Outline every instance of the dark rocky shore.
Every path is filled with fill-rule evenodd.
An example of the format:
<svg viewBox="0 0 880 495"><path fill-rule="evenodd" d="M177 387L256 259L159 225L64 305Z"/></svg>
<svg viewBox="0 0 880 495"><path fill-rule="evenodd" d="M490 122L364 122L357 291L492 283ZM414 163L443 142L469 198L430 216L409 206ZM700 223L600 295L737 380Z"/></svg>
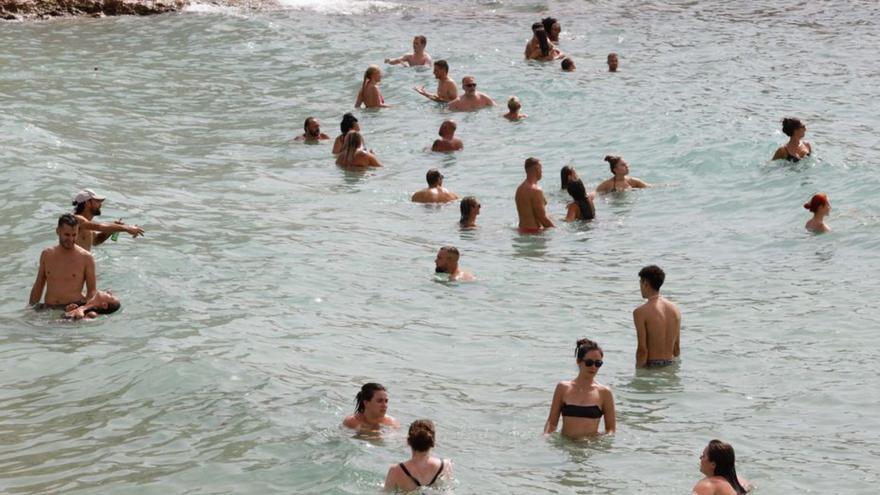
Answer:
<svg viewBox="0 0 880 495"><path fill-rule="evenodd" d="M96 17L123 15L151 15L179 11L191 2L187 0L0 0L0 19L11 20L42 20L59 17L85 16ZM248 8L258 8L271 5L278 6L273 0L214 0L210 2L218 5Z"/></svg>

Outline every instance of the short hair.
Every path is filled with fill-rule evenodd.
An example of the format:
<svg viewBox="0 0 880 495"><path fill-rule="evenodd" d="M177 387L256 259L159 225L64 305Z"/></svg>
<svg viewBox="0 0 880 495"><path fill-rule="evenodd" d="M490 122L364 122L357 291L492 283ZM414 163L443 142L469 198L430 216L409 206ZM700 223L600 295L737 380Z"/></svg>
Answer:
<svg viewBox="0 0 880 495"><path fill-rule="evenodd" d="M566 57L568 58L563 59L561 66L563 70L570 70L573 66L574 68L574 61L570 58Z"/></svg>
<svg viewBox="0 0 880 495"><path fill-rule="evenodd" d="M442 251L450 252L454 255L456 260L460 258L460 253L458 249L456 247L452 246L444 246L439 249Z"/></svg>
<svg viewBox="0 0 880 495"><path fill-rule="evenodd" d="M106 315L111 314L117 311L121 308L121 303L117 300L116 302L108 303L106 308L99 307L94 307L89 311L93 311L97 314L102 315Z"/></svg>
<svg viewBox="0 0 880 495"><path fill-rule="evenodd" d="M460 223L463 224L469 219L470 213L478 204L478 200L473 196L467 196L462 199L460 203L460 210L461 216Z"/></svg>
<svg viewBox="0 0 880 495"><path fill-rule="evenodd" d="M616 52L612 52L607 55L607 60L611 59L612 57L617 58L618 56Z"/></svg>
<svg viewBox="0 0 880 495"><path fill-rule="evenodd" d="M462 79L462 83L464 86L464 81L469 78L474 79L475 81L475 77L471 75L465 75Z"/></svg>
<svg viewBox="0 0 880 495"><path fill-rule="evenodd" d="M441 59L434 62L434 65L443 68L448 74L449 68L449 66L446 60Z"/></svg>
<svg viewBox="0 0 880 495"><path fill-rule="evenodd" d="M782 122L782 132L788 136L792 136L796 130L805 127L803 121L797 118L784 118Z"/></svg>
<svg viewBox="0 0 880 495"><path fill-rule="evenodd" d="M73 214L69 213L65 213L60 216L57 223L58 229L64 225L70 226L75 228L78 226L78 222L76 218Z"/></svg>
<svg viewBox="0 0 880 495"><path fill-rule="evenodd" d="M343 135L353 128L354 124L358 122L358 119L351 113L347 113L343 115L340 125L341 132Z"/></svg>
<svg viewBox="0 0 880 495"><path fill-rule="evenodd" d="M439 170L435 168L427 170L426 177L427 184L432 187L436 185L442 180L443 176Z"/></svg>
<svg viewBox="0 0 880 495"><path fill-rule="evenodd" d="M540 164L540 160L538 158L534 157L530 157L525 160L524 167L526 171L528 171L532 168Z"/></svg>
<svg viewBox="0 0 880 495"><path fill-rule="evenodd" d="M507 105L509 110L512 111L517 110L521 108L521 103L518 97L516 96L511 96L508 100Z"/></svg>
<svg viewBox="0 0 880 495"><path fill-rule="evenodd" d="M423 35L416 35L414 39L418 41L424 46L426 46L427 42L427 40L425 36Z"/></svg>
<svg viewBox="0 0 880 495"><path fill-rule="evenodd" d="M407 443L414 451L425 452L434 447L435 443L435 429L432 420L421 419L415 421L410 425L407 438Z"/></svg>
<svg viewBox="0 0 880 495"><path fill-rule="evenodd" d="M315 119L314 117L310 116L305 119L303 128L304 128L305 131L309 131L308 130L309 123Z"/></svg>
<svg viewBox="0 0 880 495"><path fill-rule="evenodd" d="M453 132L458 129L457 128L457 123L452 119L446 119L448 120L444 120L441 124L441 128L446 125L451 125Z"/></svg>
<svg viewBox="0 0 880 495"><path fill-rule="evenodd" d="M591 340L586 338L581 339L577 340L576 345L575 355L578 360L582 360L587 353L591 351L596 350L604 357L604 352L597 342Z"/></svg>
<svg viewBox="0 0 880 495"><path fill-rule="evenodd" d="M653 289L659 291L665 280L665 272L658 266L654 265L650 265L642 268L639 272L640 279L648 282Z"/></svg>

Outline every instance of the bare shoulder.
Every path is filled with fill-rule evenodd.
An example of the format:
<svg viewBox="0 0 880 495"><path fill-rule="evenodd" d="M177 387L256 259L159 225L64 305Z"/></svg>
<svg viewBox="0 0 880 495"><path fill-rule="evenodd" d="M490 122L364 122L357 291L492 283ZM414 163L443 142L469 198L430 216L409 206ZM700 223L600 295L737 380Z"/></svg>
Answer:
<svg viewBox="0 0 880 495"><path fill-rule="evenodd" d="M715 484L709 478L705 478L696 483L692 491L693 495L713 495L715 492Z"/></svg>
<svg viewBox="0 0 880 495"><path fill-rule="evenodd" d="M78 245L74 245L76 253L80 257L89 259L93 259L93 256L91 252L83 248Z"/></svg>
<svg viewBox="0 0 880 495"><path fill-rule="evenodd" d="M351 416L346 417L344 421L343 420L343 425L349 428L357 429L359 426L359 422L355 416L353 415L349 415Z"/></svg>
<svg viewBox="0 0 880 495"><path fill-rule="evenodd" d="M386 415L383 421L383 424L394 428L399 428L400 426L399 421L394 418L395 417L388 416Z"/></svg>

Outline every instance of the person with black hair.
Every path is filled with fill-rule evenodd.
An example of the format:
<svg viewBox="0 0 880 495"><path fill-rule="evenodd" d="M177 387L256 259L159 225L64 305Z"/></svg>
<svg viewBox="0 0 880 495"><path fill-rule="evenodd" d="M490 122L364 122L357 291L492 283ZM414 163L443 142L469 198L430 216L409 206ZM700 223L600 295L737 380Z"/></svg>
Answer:
<svg viewBox="0 0 880 495"><path fill-rule="evenodd" d="M412 194L411 201L417 203L444 203L460 199L457 194L443 187L443 175L438 169L432 168L427 171L426 176L426 181L429 186Z"/></svg>
<svg viewBox="0 0 880 495"><path fill-rule="evenodd" d="M104 315L111 314L119 310L121 306L121 301L109 291L104 291L98 290L93 297L84 304L80 305L75 303L68 304L65 308L64 318L76 320L83 319L93 319L100 315Z"/></svg>
<svg viewBox="0 0 880 495"><path fill-rule="evenodd" d="M810 143L803 140L806 131L806 127L803 121L797 118L785 118L782 122L782 130L785 135L789 136L789 141L784 145L778 148L773 156L772 160L784 159L793 162L797 162L811 155L812 149Z"/></svg>
<svg viewBox="0 0 880 495"><path fill-rule="evenodd" d="M618 55L612 52L607 55L607 63L609 72L617 72L619 63Z"/></svg>
<svg viewBox="0 0 880 495"><path fill-rule="evenodd" d="M566 189L574 201L567 205L567 214L565 220L567 222L571 222L575 220L591 220L595 218L595 207L591 195L592 193L588 194L581 179L578 178L569 182Z"/></svg>
<svg viewBox="0 0 880 495"><path fill-rule="evenodd" d="M431 450L435 445L435 427L431 420L421 419L415 421L410 425L407 438L407 442L411 449L411 459L389 467L384 484L384 491L399 491L410 492L423 487L434 487L439 480L451 479L453 474L453 466L451 460L431 456Z"/></svg>
<svg viewBox="0 0 880 495"><path fill-rule="evenodd" d="M735 467L735 453L732 445L713 438L704 449L700 457L700 472L706 476L696 484L692 491L692 495L743 495L751 491L752 487L748 481L738 476Z"/></svg>
<svg viewBox="0 0 880 495"><path fill-rule="evenodd" d="M101 195L97 195L92 189L83 189L77 193L72 203L78 224L78 230L76 244L89 252L92 246L102 244L115 233L126 232L134 238L144 235L144 230L137 225L129 225L118 219L112 223L102 223L94 221L94 217L101 215L101 208L106 198Z"/></svg>
<svg viewBox="0 0 880 495"><path fill-rule="evenodd" d="M294 141L303 141L308 144L316 144L321 140L327 140L331 138L329 136L321 132L320 127L320 123L317 118L311 116L306 118L303 127L305 132L301 135L296 137Z"/></svg>
<svg viewBox="0 0 880 495"><path fill-rule="evenodd" d="M412 88L418 93L428 98L433 101L440 103L446 103L455 100L458 96L458 88L455 82L449 75L449 66L446 60L439 60L434 62L433 71L434 76L438 80L438 84L436 93L428 93L424 85Z"/></svg>
<svg viewBox="0 0 880 495"><path fill-rule="evenodd" d="M570 165L566 165L561 168L560 173L561 185L561 189L567 190L568 184L572 181L578 179L577 173L574 167Z"/></svg>
<svg viewBox="0 0 880 495"><path fill-rule="evenodd" d="M544 28L548 35L550 41L554 43L559 43L559 36L561 32L561 27L559 23L556 18L550 17L546 17L541 20L542 27Z"/></svg>
<svg viewBox="0 0 880 495"><path fill-rule="evenodd" d="M525 58L529 58L530 53L539 47L539 42L537 38L536 31L539 29L544 29L542 23L539 21L532 24L531 28L533 35L527 43L525 48L524 53Z"/></svg>
<svg viewBox="0 0 880 495"><path fill-rule="evenodd" d="M38 273L29 296L29 305L34 306L41 302L45 288L45 304L34 307L39 310L43 307L62 308L71 303L83 304L94 296L96 291L96 274L94 257L89 252L76 244L76 240L79 227L76 217L68 212L59 217L56 230L60 244L43 250L40 257ZM86 296L82 294L83 284L87 288Z"/></svg>
<svg viewBox="0 0 880 495"><path fill-rule="evenodd" d="M666 366L674 363L674 359L680 355L680 337L681 315L677 306L660 295L660 289L665 280L665 272L659 267L655 265L650 265L642 268L639 272L641 296L648 301L633 311L633 319L637 334L636 367L657 367Z"/></svg>
<svg viewBox="0 0 880 495"><path fill-rule="evenodd" d="M562 60L561 67L564 72L572 72L576 71L576 67L574 61L569 57L567 57Z"/></svg>
<svg viewBox="0 0 880 495"><path fill-rule="evenodd" d="M342 152L345 135L351 130L360 132L360 127L357 118L351 113L345 113L341 121L340 126L341 134L335 139L332 151L333 155L337 155Z"/></svg>
<svg viewBox="0 0 880 495"><path fill-rule="evenodd" d="M359 430L364 429L378 431L383 426L394 428L399 428L399 422L394 418L387 415L389 397L386 389L382 384L370 382L363 385L355 398L355 413L345 418L343 425L350 428Z"/></svg>
<svg viewBox="0 0 880 495"><path fill-rule="evenodd" d="M538 46L527 55L527 59L531 60L546 61L551 61L565 56L563 52L557 48L550 39L548 34L543 27L536 30L534 34L538 41Z"/></svg>

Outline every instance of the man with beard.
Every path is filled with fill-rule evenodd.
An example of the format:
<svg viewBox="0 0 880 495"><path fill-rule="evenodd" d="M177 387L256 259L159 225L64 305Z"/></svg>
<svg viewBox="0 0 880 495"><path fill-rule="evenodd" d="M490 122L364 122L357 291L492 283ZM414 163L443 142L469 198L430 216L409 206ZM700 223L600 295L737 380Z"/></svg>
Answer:
<svg viewBox="0 0 880 495"><path fill-rule="evenodd" d="M96 292L96 282L95 263L91 254L76 244L78 229L78 222L74 215L67 213L59 218L56 230L59 240L59 245L47 248L41 254L37 277L30 294L29 305L37 305L43 297L45 288L45 306L62 308L72 303L80 305L93 298ZM85 283L88 292L83 297L82 288Z"/></svg>
<svg viewBox="0 0 880 495"><path fill-rule="evenodd" d="M83 189L75 197L73 203L79 228L76 239L76 244L89 252L92 246L102 244L113 234L117 232L126 232L135 237L144 234L144 230L136 225L127 225L120 219L110 224L93 222L93 217L101 215L101 206L106 197L98 195L90 189ZM100 233L95 235L95 231Z"/></svg>
<svg viewBox="0 0 880 495"><path fill-rule="evenodd" d="M449 281L472 281L477 278L471 273L463 270L458 266L460 255L458 248L451 246L443 246L440 249L435 260L435 273L445 273L449 275Z"/></svg>
<svg viewBox="0 0 880 495"><path fill-rule="evenodd" d="M303 141L306 143L313 144L317 143L321 140L327 140L331 138L329 136L321 132L320 127L320 122L315 118L310 116L305 119L304 126L305 133L295 138L296 141Z"/></svg>

